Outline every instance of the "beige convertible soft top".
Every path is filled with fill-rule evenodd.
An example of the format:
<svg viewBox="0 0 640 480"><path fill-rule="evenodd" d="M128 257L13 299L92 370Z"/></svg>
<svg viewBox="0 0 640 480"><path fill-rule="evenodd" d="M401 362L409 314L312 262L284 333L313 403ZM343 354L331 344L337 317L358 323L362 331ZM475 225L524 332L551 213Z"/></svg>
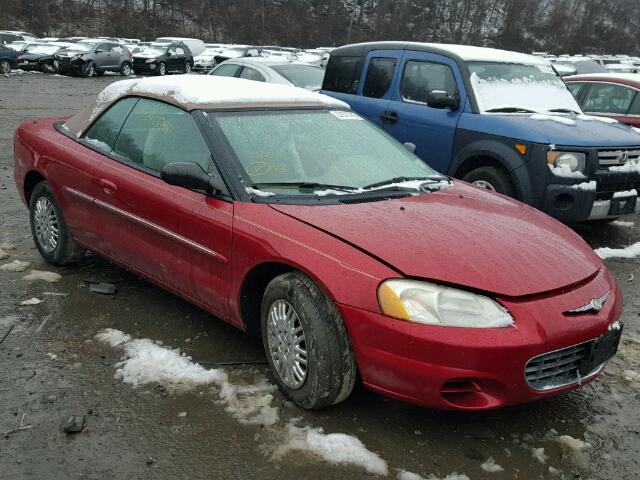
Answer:
<svg viewBox="0 0 640 480"><path fill-rule="evenodd" d="M156 77L118 81L106 87L98 96L95 104L81 111L67 120L64 125L70 133L79 137L102 112L119 99L126 96L137 96L158 99L177 106L187 111L199 109L227 109L321 107L327 108L348 109L347 104L331 97L294 87L227 77L186 75L167 77Z"/></svg>

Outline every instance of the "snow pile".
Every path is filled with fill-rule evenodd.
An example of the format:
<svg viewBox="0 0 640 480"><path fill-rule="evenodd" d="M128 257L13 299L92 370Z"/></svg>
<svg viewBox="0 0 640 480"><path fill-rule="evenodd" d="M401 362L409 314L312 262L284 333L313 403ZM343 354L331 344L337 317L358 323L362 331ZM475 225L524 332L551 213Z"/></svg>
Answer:
<svg viewBox="0 0 640 480"><path fill-rule="evenodd" d="M0 260L3 260L9 257L9 254L4 250L0 248Z"/></svg>
<svg viewBox="0 0 640 480"><path fill-rule="evenodd" d="M613 197L614 198L618 198L633 197L638 195L637 190L633 189L631 190L614 192Z"/></svg>
<svg viewBox="0 0 640 480"><path fill-rule="evenodd" d="M265 191L251 187L246 187L245 190L249 195L254 195L260 197L266 197L273 196L276 194L275 193L267 191Z"/></svg>
<svg viewBox="0 0 640 480"><path fill-rule="evenodd" d="M637 160L630 161L623 165L619 166L613 166L609 167L609 171L619 172L626 173L640 173L640 159L635 159Z"/></svg>
<svg viewBox="0 0 640 480"><path fill-rule="evenodd" d="M533 448L532 451L532 457L542 464L544 464L548 458L544 451L544 448Z"/></svg>
<svg viewBox="0 0 640 480"><path fill-rule="evenodd" d="M577 118L584 121L598 121L604 123L611 124L615 124L619 123L618 121L612 118L606 117L588 115L584 114L581 114L576 117Z"/></svg>
<svg viewBox="0 0 640 480"><path fill-rule="evenodd" d="M617 319L615 322L608 326L608 331L613 330L619 330L621 329L621 325L619 321Z"/></svg>
<svg viewBox="0 0 640 480"><path fill-rule="evenodd" d="M23 280L33 281L40 280L51 283L56 283L62 278L60 274L54 272L34 270L32 269L29 274L22 277Z"/></svg>
<svg viewBox="0 0 640 480"><path fill-rule="evenodd" d="M611 222L611 226L612 225L623 227L634 227L636 223L632 222L618 220L614 220L616 221Z"/></svg>
<svg viewBox="0 0 640 480"><path fill-rule="evenodd" d="M43 302L44 300L33 297L33 298L20 302L19 306L26 306L37 305Z"/></svg>
<svg viewBox="0 0 640 480"><path fill-rule="evenodd" d="M603 259L612 258L625 258L629 259L634 258L640 256L640 241L626 247L618 249L606 247L598 248L593 251L599 256Z"/></svg>
<svg viewBox="0 0 640 480"><path fill-rule="evenodd" d="M14 261L4 264L0 266L0 270L11 272L22 272L32 264L27 261L14 260Z"/></svg>
<svg viewBox="0 0 640 480"><path fill-rule="evenodd" d="M592 446L588 443L579 439L577 439L568 435L561 435L556 438L556 441L561 444L561 445L570 449L577 452L581 452L590 448Z"/></svg>
<svg viewBox="0 0 640 480"><path fill-rule="evenodd" d="M492 473L500 472L504 471L504 468L497 464L493 458L494 457L489 457L485 462L480 465L481 469L485 471L485 472Z"/></svg>
<svg viewBox="0 0 640 480"><path fill-rule="evenodd" d="M640 374L636 371L632 370L628 369L630 370L625 370L622 375L625 380L629 382L636 382L640 383Z"/></svg>
<svg viewBox="0 0 640 480"><path fill-rule="evenodd" d="M562 124L572 126L577 123L572 119L559 115L533 114L529 118L533 120L544 121L553 121Z"/></svg>
<svg viewBox="0 0 640 480"><path fill-rule="evenodd" d="M226 381L222 383L222 389L220 393L221 400L226 404L225 410L229 413L241 423L268 426L274 425L279 419L278 408L270 406L274 396L270 394L278 388L275 385L269 384L265 381L254 385L235 385Z"/></svg>
<svg viewBox="0 0 640 480"><path fill-rule="evenodd" d="M388 465L381 457L367 449L361 441L355 437L343 433L325 434L322 428L300 427L295 425L297 419L293 419L287 426L288 440L274 451L274 458L279 458L292 451L305 451L313 454L328 462L336 464L349 464L361 467L369 473L386 476L389 472Z"/></svg>
<svg viewBox="0 0 640 480"><path fill-rule="evenodd" d="M577 171L572 171L567 165L563 165L558 167L548 164L550 171L555 175L560 177L581 179L587 178L581 172Z"/></svg>
<svg viewBox="0 0 640 480"><path fill-rule="evenodd" d="M0 250L14 250L17 248L15 244L4 242L5 243L0 243Z"/></svg>
<svg viewBox="0 0 640 480"><path fill-rule="evenodd" d="M583 182L579 184L575 185L572 185L571 188L587 191L596 191L597 185L597 181L593 180L588 182Z"/></svg>
<svg viewBox="0 0 640 480"><path fill-rule="evenodd" d="M400 470L397 476L397 480L470 480L468 476L464 474L458 474L454 472L441 479L432 474L426 478L418 474L404 470Z"/></svg>

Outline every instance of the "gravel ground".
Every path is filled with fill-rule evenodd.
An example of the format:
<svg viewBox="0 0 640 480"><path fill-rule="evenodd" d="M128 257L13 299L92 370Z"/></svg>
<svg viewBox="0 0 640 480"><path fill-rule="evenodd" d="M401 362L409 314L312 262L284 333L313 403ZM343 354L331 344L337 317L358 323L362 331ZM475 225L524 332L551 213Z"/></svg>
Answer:
<svg viewBox="0 0 640 480"><path fill-rule="evenodd" d="M162 341L165 346L178 348L209 369L223 363L236 383L252 383L267 376L261 344L186 302L98 258L90 256L78 266L56 269L43 264L31 240L26 210L20 202L12 178L12 133L20 122L33 117L70 114L91 103L97 91L121 77L107 76L89 79L18 73L0 80L0 241L16 244L8 260L27 260L33 269L55 271L63 276L58 283L22 280L24 273L0 272L0 340L6 335L0 346L0 478L22 479L129 478L245 478L371 478L371 474L357 466L332 464L299 450L275 458L274 451L286 438L286 422L299 416L299 424L322 428L328 433L345 433L356 437L389 464L389 478L397 478L400 469L440 478L455 472L474 478L640 478L640 380L628 372L640 370L640 294L640 259L606 261L625 293L625 330L619 353L598 380L577 391L556 398L494 412L471 414L440 412L407 405L367 391L357 391L345 404L313 414L293 407L274 391L271 405L279 408L279 421L271 426L241 424L221 401L218 387L202 386L186 391L173 391L154 384L135 387L113 377L124 351L94 340L101 328L116 328L136 337ZM640 217L626 218L636 226L599 226L577 228L578 233L593 246L623 247L640 240ZM61 429L69 414L87 418L82 433L66 434ZM579 452L558 444L556 435L567 435L587 441L591 447ZM119 290L114 296L89 292L88 283L98 280L113 282ZM490 457L505 470L491 473L481 467ZM46 300L39 305L17 306L21 301L34 297ZM544 448L544 463L534 456L533 448Z"/></svg>

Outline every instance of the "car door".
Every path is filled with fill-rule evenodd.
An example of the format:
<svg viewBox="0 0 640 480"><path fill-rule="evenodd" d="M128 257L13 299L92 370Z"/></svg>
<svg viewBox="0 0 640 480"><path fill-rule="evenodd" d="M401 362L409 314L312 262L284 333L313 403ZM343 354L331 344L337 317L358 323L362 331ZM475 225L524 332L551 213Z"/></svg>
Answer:
<svg viewBox="0 0 640 480"><path fill-rule="evenodd" d="M167 70L174 71L178 69L178 64L179 60L177 57L176 46L172 45L167 48L167 57L166 62Z"/></svg>
<svg viewBox="0 0 640 480"><path fill-rule="evenodd" d="M365 59L358 87L357 96L353 96L349 100L352 109L379 126L383 128L387 115L391 115L389 121L393 121L393 114L388 113L388 108L392 93L392 86L396 80L397 73L403 51L399 50L371 51Z"/></svg>
<svg viewBox="0 0 640 480"><path fill-rule="evenodd" d="M466 98L466 93L460 72L455 62L448 57L430 53L406 50L403 56L397 81L392 86L392 91L384 121L384 129L400 141L416 144L416 153L432 167L443 173L447 173L451 162L454 138L457 126ZM454 110L447 108L436 108L429 106L427 99L429 93L435 91L445 91L450 97L459 96L459 107Z"/></svg>
<svg viewBox="0 0 640 480"><path fill-rule="evenodd" d="M111 49L108 43L98 45L95 51L94 60L97 68L102 71L110 67L110 59Z"/></svg>
<svg viewBox="0 0 640 480"><path fill-rule="evenodd" d="M589 88L584 94L581 105L584 112L591 115L603 116L615 119L626 124L626 117L636 96L637 91L631 87L623 85L607 82L593 81L589 83Z"/></svg>
<svg viewBox="0 0 640 480"><path fill-rule="evenodd" d="M168 184L161 179L160 172L165 164L175 162L195 162L208 171L211 167L211 153L192 115L176 107L160 101L140 98L127 118L109 155L100 165L96 174L100 188L95 203L103 214L104 253L165 285L181 292L186 296L224 316L227 304L225 287L227 283L231 243L232 205L226 202L206 198L203 193ZM204 214L193 213L198 204L205 204ZM192 230L196 232L195 238L190 238ZM206 222L215 222L215 226L208 226Z"/></svg>
<svg viewBox="0 0 640 480"><path fill-rule="evenodd" d="M175 68L184 71L187 56L184 48L180 46L176 46L175 64Z"/></svg>

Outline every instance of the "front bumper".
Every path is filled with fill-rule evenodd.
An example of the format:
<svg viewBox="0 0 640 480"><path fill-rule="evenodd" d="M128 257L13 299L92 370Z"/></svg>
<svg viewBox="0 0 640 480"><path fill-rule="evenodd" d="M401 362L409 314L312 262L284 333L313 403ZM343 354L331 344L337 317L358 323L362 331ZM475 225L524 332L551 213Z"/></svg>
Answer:
<svg viewBox="0 0 640 480"><path fill-rule="evenodd" d="M200 72L204 71L208 71L214 68L215 64L213 63L197 63L197 62L193 64L192 70L195 71L200 71Z"/></svg>
<svg viewBox="0 0 640 480"><path fill-rule="evenodd" d="M156 74L158 67L156 63L134 63L132 67L136 74Z"/></svg>
<svg viewBox="0 0 640 480"><path fill-rule="evenodd" d="M467 329L422 325L389 318L382 315L343 305L340 309L348 329L363 382L369 388L405 401L432 408L464 410L487 410L549 397L575 388L596 378L602 369L603 364L585 377L555 388L537 390L531 387L525 377L525 367L530 360L540 355L599 338L621 316L622 296L615 282L606 270L602 270L590 281L572 290L526 300L499 299L515 318L516 327L492 329ZM609 298L600 312L569 316L562 313L602 295L603 291L610 291Z"/></svg>
<svg viewBox="0 0 640 480"><path fill-rule="evenodd" d="M17 64L16 68L20 69L24 71L36 71L40 70L40 66L38 62L30 62L32 61L26 62L22 61Z"/></svg>

